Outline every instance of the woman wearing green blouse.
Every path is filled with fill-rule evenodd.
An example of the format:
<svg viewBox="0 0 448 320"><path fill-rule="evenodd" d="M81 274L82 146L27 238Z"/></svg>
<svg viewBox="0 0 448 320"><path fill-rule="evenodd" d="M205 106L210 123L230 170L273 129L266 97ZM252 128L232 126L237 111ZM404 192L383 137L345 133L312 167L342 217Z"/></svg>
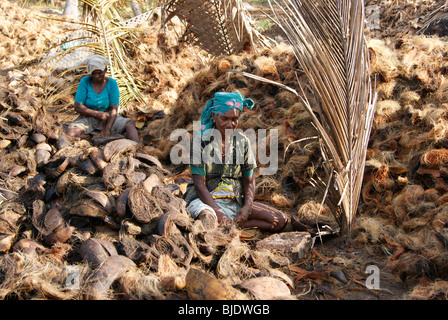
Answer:
<svg viewBox="0 0 448 320"><path fill-rule="evenodd" d="M216 223L226 224L234 222L244 228L257 228L264 231L279 232L286 226L288 219L282 212L265 204L254 202L255 187L254 170L256 166L249 139L237 130L240 115L244 107L251 108L255 105L251 99L246 99L237 92L230 93L222 92L217 92L212 100L207 103L201 114L201 134L193 136L193 150L191 158L191 164L192 182L188 184L184 198L187 203L187 210L193 218L213 217Z"/></svg>
<svg viewBox="0 0 448 320"><path fill-rule="evenodd" d="M108 136L112 134L120 134L125 133L126 138L139 142L137 130L134 121L121 115L117 114L119 102L119 90L116 80L112 78L106 77L108 61L104 56L95 55L87 60L87 70L90 75L82 78L78 87L75 97L74 109L81 115L68 127L68 134L72 137L85 137L96 130L99 130L99 136Z"/></svg>

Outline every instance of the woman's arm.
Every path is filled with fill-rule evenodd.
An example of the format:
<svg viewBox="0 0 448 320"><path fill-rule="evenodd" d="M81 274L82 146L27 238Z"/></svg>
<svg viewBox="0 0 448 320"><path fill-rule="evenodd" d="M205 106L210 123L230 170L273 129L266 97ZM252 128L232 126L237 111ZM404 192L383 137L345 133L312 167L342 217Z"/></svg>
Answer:
<svg viewBox="0 0 448 320"><path fill-rule="evenodd" d="M200 200L205 204L206 204L213 208L217 216L218 220L219 223L224 222L230 222L229 219L216 204L206 186L206 180L205 176L194 174L192 174L194 185L195 188Z"/></svg>
<svg viewBox="0 0 448 320"><path fill-rule="evenodd" d="M97 110L93 110L89 108L78 102L75 102L74 105L75 110L79 113L84 116L88 116L96 118L104 122L106 122L109 118L109 113L107 112L102 112Z"/></svg>
<svg viewBox="0 0 448 320"><path fill-rule="evenodd" d="M237 223L247 221L247 220L250 215L252 211L252 207L255 193L255 182L254 175L252 175L248 177L243 177L242 179L244 198L244 203L243 207L239 210L235 219L236 224Z"/></svg>
<svg viewBox="0 0 448 320"><path fill-rule="evenodd" d="M111 105L109 111L110 109L110 112L109 117L105 126L99 135L102 136L109 136L110 134L111 129L117 117L118 106L116 105Z"/></svg>

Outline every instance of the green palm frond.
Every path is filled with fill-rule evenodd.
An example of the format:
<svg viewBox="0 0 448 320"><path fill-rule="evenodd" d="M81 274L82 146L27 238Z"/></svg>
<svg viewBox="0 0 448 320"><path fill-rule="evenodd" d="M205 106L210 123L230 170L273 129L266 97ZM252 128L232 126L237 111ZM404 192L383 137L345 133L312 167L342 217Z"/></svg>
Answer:
<svg viewBox="0 0 448 320"><path fill-rule="evenodd" d="M270 3L278 24L282 28L292 47L295 55L320 103L319 119L314 115L312 106L304 99L322 141L322 152L325 161L328 177L315 181L315 185L326 195L326 201L344 232L349 232L358 207L364 170L366 153L374 114L376 98L370 82L368 52L364 36L364 6L362 0L278 0L271 0Z"/></svg>
<svg viewBox="0 0 448 320"><path fill-rule="evenodd" d="M128 56L126 45L134 46L136 39L135 32L139 29L127 25L123 20L115 5L119 0L81 0L83 4L82 22L72 22L77 29L63 43L59 44L59 48L65 46L64 50L59 50L59 52L43 63L43 66L47 66L51 67L62 63L72 55L78 53L84 61L90 54L97 54L102 55L108 58L110 62L109 72L111 77L117 80L120 92L120 107L125 108L128 103L135 99L144 103L140 91L142 84L138 78L134 77L127 62ZM76 82L57 94L77 92L75 88L78 83ZM48 102L51 103L57 96L49 95ZM82 62L79 66L83 66Z"/></svg>
<svg viewBox="0 0 448 320"><path fill-rule="evenodd" d="M164 0L164 6L167 16L165 20L169 21L172 17L176 16L186 23L187 26L184 37L190 42L199 46L204 50L216 56L236 54L242 52L248 45L255 49L258 47L269 47L273 41L264 36L256 30L253 22L250 17L241 0Z"/></svg>

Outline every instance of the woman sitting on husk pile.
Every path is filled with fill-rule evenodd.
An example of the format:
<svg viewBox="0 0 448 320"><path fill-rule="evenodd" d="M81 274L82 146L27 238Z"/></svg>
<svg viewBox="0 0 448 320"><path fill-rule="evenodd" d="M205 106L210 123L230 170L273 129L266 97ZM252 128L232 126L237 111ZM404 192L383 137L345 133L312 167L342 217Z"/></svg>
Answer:
<svg viewBox="0 0 448 320"><path fill-rule="evenodd" d="M240 115L244 107L253 108L254 102L250 99L246 99L237 92L230 93L222 92L217 92L204 108L201 114L201 132L193 136L191 163L192 183L188 184L184 198L187 203L187 210L193 218L198 218L206 220L212 218L215 223L226 224L234 222L242 228L257 228L264 231L279 232L286 226L288 219L282 212L265 204L254 202L255 187L254 170L256 166L249 139L237 129Z"/></svg>
<svg viewBox="0 0 448 320"><path fill-rule="evenodd" d="M78 87L75 97L74 109L81 115L69 126L67 132L70 137L81 137L85 138L96 130L100 130L98 136L108 136L112 134L120 134L125 133L126 138L139 142L138 135L134 121L119 114L117 115L119 102L119 90L116 80L112 78L106 77L107 67L109 61L104 57L99 55L95 55L87 60L87 71L90 75L82 78Z"/></svg>

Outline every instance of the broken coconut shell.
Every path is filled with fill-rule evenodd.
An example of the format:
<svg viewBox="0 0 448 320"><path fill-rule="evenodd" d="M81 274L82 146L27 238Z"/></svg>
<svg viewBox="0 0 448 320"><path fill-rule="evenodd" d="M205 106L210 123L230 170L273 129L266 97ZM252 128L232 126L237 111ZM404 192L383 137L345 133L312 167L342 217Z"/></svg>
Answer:
<svg viewBox="0 0 448 320"><path fill-rule="evenodd" d="M264 249L276 251L281 253L285 255L290 255L294 258L302 258L310 250L311 246L311 236L309 232L296 231L292 232L286 232L274 234L263 239L257 242L256 247L258 249Z"/></svg>
<svg viewBox="0 0 448 320"><path fill-rule="evenodd" d="M28 169L24 166L18 165L12 168L9 173L9 176L14 177L15 177L26 171Z"/></svg>
<svg viewBox="0 0 448 320"><path fill-rule="evenodd" d="M103 150L103 153L105 161L110 162L113 157L119 154L129 151L135 151L136 148L138 144L137 142L129 139L120 139L107 143Z"/></svg>
<svg viewBox="0 0 448 320"><path fill-rule="evenodd" d="M44 142L38 144L33 148L36 150L45 150L49 152L52 152L52 147L48 144Z"/></svg>
<svg viewBox="0 0 448 320"><path fill-rule="evenodd" d="M0 235L0 253L9 251L12 245L13 239L14 239L16 235L14 234L2 234L4 235Z"/></svg>
<svg viewBox="0 0 448 320"><path fill-rule="evenodd" d="M71 144L70 143L69 139L65 136L60 136L57 140L55 144L56 148L59 150L64 149L62 148L66 147Z"/></svg>
<svg viewBox="0 0 448 320"><path fill-rule="evenodd" d="M92 199L99 203L108 213L111 213L114 207L108 196L104 193L100 191L97 191L89 190L84 193Z"/></svg>
<svg viewBox="0 0 448 320"><path fill-rule="evenodd" d="M59 210L54 208L49 210L48 210L44 217L43 222L44 226L47 231L53 231L57 229L63 225L65 221L64 220Z"/></svg>
<svg viewBox="0 0 448 320"><path fill-rule="evenodd" d="M126 216L126 213L128 205L128 198L131 188L129 188L120 193L116 201L116 207L115 205L116 211L116 213L119 218L122 219Z"/></svg>
<svg viewBox="0 0 448 320"><path fill-rule="evenodd" d="M20 252L29 255L37 257L40 253L44 253L48 250L38 242L32 239L26 239L26 238L18 241L13 247L13 251L16 252Z"/></svg>
<svg viewBox="0 0 448 320"><path fill-rule="evenodd" d="M44 237L44 243L48 245L52 245L59 242L64 243L68 241L73 233L73 231L76 229L72 226L64 226L50 233Z"/></svg>
<svg viewBox="0 0 448 320"><path fill-rule="evenodd" d="M171 233L171 229L175 227L174 223L173 218L176 214L176 212L174 211L170 211L165 213L160 217L160 218L157 223L157 234L168 238Z"/></svg>
<svg viewBox="0 0 448 320"><path fill-rule="evenodd" d="M96 167L90 159L91 158L87 158L79 164L79 168L89 175L93 175L97 172L97 168Z"/></svg>
<svg viewBox="0 0 448 320"><path fill-rule="evenodd" d="M86 299L91 300L102 300L107 297L107 293L112 284L126 272L132 268L136 266L134 262L128 258L124 256L120 255L114 255L107 258L95 272L89 280L89 282L86 288L85 295Z"/></svg>
<svg viewBox="0 0 448 320"><path fill-rule="evenodd" d="M102 172L104 169L108 164L108 163L109 162L105 161L104 156L102 150L101 150L97 148L92 148L92 149L89 153L89 157L92 162L96 168Z"/></svg>
<svg viewBox="0 0 448 320"><path fill-rule="evenodd" d="M102 219L107 216L107 211L100 205L95 201L93 200L88 200L82 199L84 200L81 200L70 209L70 213L71 215L75 215L83 217L87 217L100 218Z"/></svg>
<svg viewBox="0 0 448 320"><path fill-rule="evenodd" d="M190 299L195 300L247 300L247 297L241 292L231 286L224 283L217 279L211 275L199 270L191 267L187 274L185 281L185 287L187 292Z"/></svg>
<svg viewBox="0 0 448 320"><path fill-rule="evenodd" d="M31 140L37 144L45 142L47 138L46 137L46 136L40 133L34 133L30 136L30 140Z"/></svg>
<svg viewBox="0 0 448 320"><path fill-rule="evenodd" d="M49 160L51 156L50 152L46 150L40 149L35 151L35 157L38 168L48 163Z"/></svg>
<svg viewBox="0 0 448 320"><path fill-rule="evenodd" d="M45 169L46 176L50 179L53 180L59 177L67 168L69 164L70 163L69 158L63 157L53 160L51 160L46 164Z"/></svg>
<svg viewBox="0 0 448 320"><path fill-rule="evenodd" d="M256 300L269 300L282 298L286 298L291 296L291 292L286 284L280 280L270 277L259 277L255 278L252 278L244 281L238 286L248 291L253 295Z"/></svg>
<svg viewBox="0 0 448 320"><path fill-rule="evenodd" d="M82 243L80 248L80 252L82 259L86 261L94 268L96 268L104 262L109 256L118 255L118 253L114 245L109 240L103 239L90 238Z"/></svg>
<svg viewBox="0 0 448 320"><path fill-rule="evenodd" d="M70 172L68 171L66 171L58 178L56 183L55 186L55 190L58 195L60 195L64 194L67 188L67 186L69 182Z"/></svg>

